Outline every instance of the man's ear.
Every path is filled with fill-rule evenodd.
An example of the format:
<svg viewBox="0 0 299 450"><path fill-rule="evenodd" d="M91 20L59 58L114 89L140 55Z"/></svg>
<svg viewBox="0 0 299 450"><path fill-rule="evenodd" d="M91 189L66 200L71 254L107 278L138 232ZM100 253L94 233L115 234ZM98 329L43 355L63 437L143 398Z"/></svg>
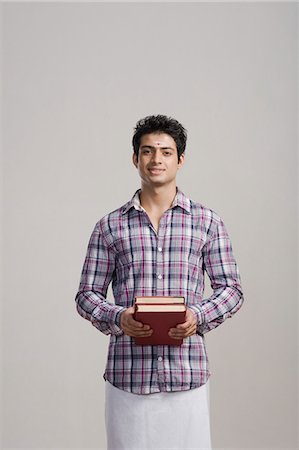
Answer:
<svg viewBox="0 0 299 450"><path fill-rule="evenodd" d="M132 160L135 167L137 168L138 162L137 161L137 157L134 151L132 155Z"/></svg>
<svg viewBox="0 0 299 450"><path fill-rule="evenodd" d="M185 159L185 155L186 154L182 153L179 159L178 165L178 169L179 169L183 166Z"/></svg>

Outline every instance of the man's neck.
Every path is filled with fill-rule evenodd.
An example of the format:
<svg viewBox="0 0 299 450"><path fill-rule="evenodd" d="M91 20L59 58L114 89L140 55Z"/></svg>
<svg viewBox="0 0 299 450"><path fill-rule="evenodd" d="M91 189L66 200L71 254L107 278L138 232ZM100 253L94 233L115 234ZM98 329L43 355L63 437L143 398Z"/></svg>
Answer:
<svg viewBox="0 0 299 450"><path fill-rule="evenodd" d="M167 186L155 187L142 186L140 194L140 202L144 209L149 212L163 212L170 208L172 204L177 192L175 184L171 186Z"/></svg>

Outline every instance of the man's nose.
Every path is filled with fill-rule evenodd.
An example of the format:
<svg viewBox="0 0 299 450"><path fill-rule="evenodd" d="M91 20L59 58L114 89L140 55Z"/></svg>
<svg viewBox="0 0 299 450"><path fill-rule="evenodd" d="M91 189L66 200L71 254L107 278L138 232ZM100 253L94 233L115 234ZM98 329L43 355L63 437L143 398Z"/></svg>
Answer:
<svg viewBox="0 0 299 450"><path fill-rule="evenodd" d="M161 162L161 156L160 152L153 152L152 155L152 161L154 161L156 163L160 164Z"/></svg>

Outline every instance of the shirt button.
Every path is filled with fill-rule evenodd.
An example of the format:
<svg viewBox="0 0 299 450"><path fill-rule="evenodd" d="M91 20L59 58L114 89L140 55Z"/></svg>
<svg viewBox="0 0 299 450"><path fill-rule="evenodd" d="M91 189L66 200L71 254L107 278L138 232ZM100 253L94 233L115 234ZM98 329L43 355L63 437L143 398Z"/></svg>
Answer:
<svg viewBox="0 0 299 450"><path fill-rule="evenodd" d="M158 274L157 278L158 276L158 280L159 278L161 281L162 277L162 274Z"/></svg>
<svg viewBox="0 0 299 450"><path fill-rule="evenodd" d="M161 357L160 355L158 358L158 361L162 361L163 359L162 355Z"/></svg>
<svg viewBox="0 0 299 450"><path fill-rule="evenodd" d="M226 319L232 317L232 314L230 313L225 313L223 317L225 318L223 319Z"/></svg>
<svg viewBox="0 0 299 450"><path fill-rule="evenodd" d="M158 247L158 251L161 252L162 252L162 247Z"/></svg>

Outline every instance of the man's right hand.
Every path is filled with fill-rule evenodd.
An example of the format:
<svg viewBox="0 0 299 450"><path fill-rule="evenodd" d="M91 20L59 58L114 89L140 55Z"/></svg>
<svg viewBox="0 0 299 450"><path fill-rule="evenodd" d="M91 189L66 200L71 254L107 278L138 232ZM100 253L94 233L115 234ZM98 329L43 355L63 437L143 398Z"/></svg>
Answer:
<svg viewBox="0 0 299 450"><path fill-rule="evenodd" d="M147 337L151 335L153 330L152 329L151 330L149 325L145 325L141 322L135 321L133 317L134 311L134 307L130 307L121 313L120 322L121 329L123 330L126 335L134 337Z"/></svg>

